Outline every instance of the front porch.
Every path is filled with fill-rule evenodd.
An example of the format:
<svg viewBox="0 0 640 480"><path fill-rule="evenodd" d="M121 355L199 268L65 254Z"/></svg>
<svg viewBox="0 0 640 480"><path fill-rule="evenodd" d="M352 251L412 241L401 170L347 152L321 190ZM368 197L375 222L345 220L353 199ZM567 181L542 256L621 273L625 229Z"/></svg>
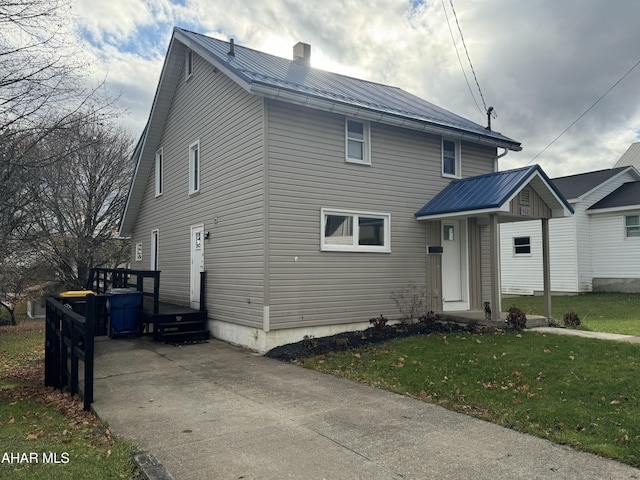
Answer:
<svg viewBox="0 0 640 480"><path fill-rule="evenodd" d="M551 320L550 260L549 251L549 219L572 215L574 210L538 165L454 180L415 214L416 220L426 222L427 256L427 296L432 299L431 308L435 311L440 311L448 317L463 311L469 313L462 317L485 322L484 304L491 307L491 324L503 327L506 313L500 311L501 299L499 249L499 225L503 223L530 220L540 220L543 240L542 245L543 273L545 305L545 323ZM532 247L528 244L514 249L514 254L531 254L524 249Z"/></svg>

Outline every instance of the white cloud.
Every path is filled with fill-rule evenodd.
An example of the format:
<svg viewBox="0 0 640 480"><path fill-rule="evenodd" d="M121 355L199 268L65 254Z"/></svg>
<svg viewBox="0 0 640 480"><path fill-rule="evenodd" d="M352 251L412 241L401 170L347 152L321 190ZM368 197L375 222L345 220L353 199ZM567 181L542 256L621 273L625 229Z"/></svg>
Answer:
<svg viewBox="0 0 640 480"><path fill-rule="evenodd" d="M97 59L96 74L109 72L108 81L123 92L122 101L131 111L131 122L139 132L146 121L173 25L222 38L234 38L237 44L289 58L293 44L301 40L312 45L312 66L400 87L484 125L486 118L471 98L455 52L443 8L444 2L467 76L479 103L480 100L448 1L373 0L369 1L241 0L232 3L225 0L115 0L108 2L77 0L75 12L86 36L91 36L92 54ZM506 0L455 0L457 16L487 105L494 106L499 117L491 124L497 130L523 143L524 152L511 153L500 161L503 168L522 166L534 157L640 59L640 30L635 26L640 15L640 3L633 0L609 2L575 0L526 2ZM611 166L640 133L640 66L588 114L536 159L552 177Z"/></svg>

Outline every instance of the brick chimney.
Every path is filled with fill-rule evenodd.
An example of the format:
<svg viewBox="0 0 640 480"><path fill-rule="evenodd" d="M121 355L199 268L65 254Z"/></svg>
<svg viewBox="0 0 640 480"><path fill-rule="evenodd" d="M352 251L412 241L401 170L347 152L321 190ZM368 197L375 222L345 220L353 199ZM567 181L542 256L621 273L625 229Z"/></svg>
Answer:
<svg viewBox="0 0 640 480"><path fill-rule="evenodd" d="M305 65L310 65L311 45L299 42L293 47L293 60L297 62L301 63Z"/></svg>

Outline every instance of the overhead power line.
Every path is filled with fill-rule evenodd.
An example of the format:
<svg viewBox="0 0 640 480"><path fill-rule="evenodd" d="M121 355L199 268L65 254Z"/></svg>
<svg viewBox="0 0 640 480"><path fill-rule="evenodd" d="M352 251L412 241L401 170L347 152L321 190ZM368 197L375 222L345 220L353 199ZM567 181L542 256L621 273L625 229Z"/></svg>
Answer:
<svg viewBox="0 0 640 480"><path fill-rule="evenodd" d="M581 119L593 108L607 95L639 65L640 65L640 59L635 64L606 91L588 108L545 147L530 160L526 165L528 165L531 163L539 156L543 153L560 138Z"/></svg>
<svg viewBox="0 0 640 480"><path fill-rule="evenodd" d="M455 49L458 60L460 65L468 88L474 102L480 112L484 115L484 113L477 102L476 97L472 89L470 84L465 70L459 53L449 18L445 5L444 0L441 0L444 12L446 18L450 33L453 44Z"/></svg>

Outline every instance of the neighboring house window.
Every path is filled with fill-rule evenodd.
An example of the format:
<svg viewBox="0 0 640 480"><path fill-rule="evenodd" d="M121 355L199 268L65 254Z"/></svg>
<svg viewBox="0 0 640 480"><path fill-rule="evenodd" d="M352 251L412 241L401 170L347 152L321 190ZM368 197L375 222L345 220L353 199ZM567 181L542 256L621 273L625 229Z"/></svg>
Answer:
<svg viewBox="0 0 640 480"><path fill-rule="evenodd" d="M347 118L345 120L345 131L346 145L345 158L347 162L371 165L370 154L370 138L369 123Z"/></svg>
<svg viewBox="0 0 640 480"><path fill-rule="evenodd" d="M193 72L193 51L189 49L186 51L185 60L185 69L186 75L185 80L187 80L192 76Z"/></svg>
<svg viewBox="0 0 640 480"><path fill-rule="evenodd" d="M380 213L321 209L321 250L327 251L390 252L390 214Z"/></svg>
<svg viewBox="0 0 640 480"><path fill-rule="evenodd" d="M156 229L151 231L151 255L150 270L158 270L159 243L159 231Z"/></svg>
<svg viewBox="0 0 640 480"><path fill-rule="evenodd" d="M531 246L530 237L526 237L514 237L513 239L514 255L531 255Z"/></svg>
<svg viewBox="0 0 640 480"><path fill-rule="evenodd" d="M189 192L190 194L198 192L200 188L200 168L201 164L200 159L199 140L189 145Z"/></svg>
<svg viewBox="0 0 640 480"><path fill-rule="evenodd" d="M461 177L460 142L455 140L449 140L442 138L442 172L443 176L456 177Z"/></svg>
<svg viewBox="0 0 640 480"><path fill-rule="evenodd" d="M156 152L155 165L155 195L158 196L162 195L163 191L163 152L162 148Z"/></svg>
<svg viewBox="0 0 640 480"><path fill-rule="evenodd" d="M633 215L631 216L625 216L625 237L628 238L636 237L640 237L640 215Z"/></svg>

